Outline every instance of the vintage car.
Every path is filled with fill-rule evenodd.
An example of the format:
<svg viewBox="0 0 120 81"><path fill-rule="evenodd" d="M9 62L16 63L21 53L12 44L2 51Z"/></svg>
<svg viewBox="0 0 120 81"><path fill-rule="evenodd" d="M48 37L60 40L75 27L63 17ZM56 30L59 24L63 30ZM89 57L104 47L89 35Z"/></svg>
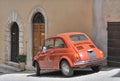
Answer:
<svg viewBox="0 0 120 81"><path fill-rule="evenodd" d="M42 49L38 52L34 58L33 63L33 65L36 69L36 75L40 75L40 70L61 70L63 74L63 75L68 76L72 76L74 73L74 68L82 68L89 67L94 71L99 71L101 68L101 66L104 62L104 56L103 52L96 47L91 40L86 34L78 32L69 32L71 33L66 33L55 35L57 36L51 37L46 39L45 42L44 46L42 46Z"/></svg>

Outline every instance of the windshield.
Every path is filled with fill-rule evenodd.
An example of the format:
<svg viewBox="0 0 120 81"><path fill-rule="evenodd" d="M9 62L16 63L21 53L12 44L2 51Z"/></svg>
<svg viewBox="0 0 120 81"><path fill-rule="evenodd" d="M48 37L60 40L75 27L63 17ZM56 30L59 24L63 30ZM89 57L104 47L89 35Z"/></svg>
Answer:
<svg viewBox="0 0 120 81"><path fill-rule="evenodd" d="M88 39L85 35L79 34L74 34L76 35L71 35L70 37L71 41L76 42L84 40L88 40Z"/></svg>

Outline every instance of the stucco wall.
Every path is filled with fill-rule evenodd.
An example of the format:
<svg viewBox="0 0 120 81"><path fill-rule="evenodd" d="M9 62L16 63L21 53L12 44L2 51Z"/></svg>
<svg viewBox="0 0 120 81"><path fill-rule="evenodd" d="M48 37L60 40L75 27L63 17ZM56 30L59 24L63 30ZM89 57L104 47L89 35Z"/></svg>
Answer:
<svg viewBox="0 0 120 81"><path fill-rule="evenodd" d="M38 7L42 8L47 18L47 36L51 36L59 33L75 31L79 31L87 33L90 37L91 36L92 20L92 0L1 0L0 3L0 11L1 9L0 16L0 29L1 27L0 34L0 54L0 62L5 62L6 53L5 55L6 48L5 46L6 44L5 39L6 41L6 25L8 24L7 21L10 16L11 13L15 11L20 17L22 24L24 36L23 34L23 52L26 53L29 47L27 46L28 38L28 28L30 27L28 27L30 23L27 22L29 21L31 12L37 7Z"/></svg>
<svg viewBox="0 0 120 81"><path fill-rule="evenodd" d="M103 9L104 7L103 6L104 0L94 0L93 5L93 29L92 36L93 40L99 49L101 49L104 53L107 58L107 31L105 25L103 13Z"/></svg>
<svg viewBox="0 0 120 81"><path fill-rule="evenodd" d="M108 27L107 24L109 22L120 22L120 4L119 6L120 0L104 0L103 5L103 12L104 24L106 31L106 33L108 33L107 28ZM107 39L106 43L108 44L108 36L106 36L106 41ZM108 46L107 47L108 49ZM108 50L107 49L107 51L108 51Z"/></svg>
<svg viewBox="0 0 120 81"><path fill-rule="evenodd" d="M119 6L120 0L93 0L93 29L92 36L93 40L98 47L102 50L104 51L106 58L108 54L108 44L107 46L108 42L108 38L107 33L108 33L107 29L108 25L107 27L107 22L120 22L120 4Z"/></svg>
<svg viewBox="0 0 120 81"><path fill-rule="evenodd" d="M120 7L119 3L120 5L120 0L104 0L103 7L103 12L105 23L110 22L120 22ZM106 24L106 26L107 26L107 25Z"/></svg>
<svg viewBox="0 0 120 81"><path fill-rule="evenodd" d="M91 22L92 16L92 0L49 0L45 2L43 6L44 6L45 12L47 13L48 19L48 30L49 36L54 35L58 33L68 32L75 31L80 31L84 32L88 34L91 34L91 30L92 20Z"/></svg>

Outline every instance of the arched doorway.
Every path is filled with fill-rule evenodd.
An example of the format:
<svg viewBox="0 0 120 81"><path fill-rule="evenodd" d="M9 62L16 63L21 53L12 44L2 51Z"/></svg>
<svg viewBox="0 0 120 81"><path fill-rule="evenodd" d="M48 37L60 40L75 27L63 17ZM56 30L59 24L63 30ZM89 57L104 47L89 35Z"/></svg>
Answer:
<svg viewBox="0 0 120 81"><path fill-rule="evenodd" d="M18 62L16 58L19 54L19 30L18 25L15 21L14 23L12 23L10 31L11 31L11 61L16 62Z"/></svg>
<svg viewBox="0 0 120 81"><path fill-rule="evenodd" d="M39 12L37 12L33 17L33 22L32 20L33 26L33 31L32 29L33 33L33 55L34 57L39 50L38 48L43 45L45 37L45 20L43 15Z"/></svg>

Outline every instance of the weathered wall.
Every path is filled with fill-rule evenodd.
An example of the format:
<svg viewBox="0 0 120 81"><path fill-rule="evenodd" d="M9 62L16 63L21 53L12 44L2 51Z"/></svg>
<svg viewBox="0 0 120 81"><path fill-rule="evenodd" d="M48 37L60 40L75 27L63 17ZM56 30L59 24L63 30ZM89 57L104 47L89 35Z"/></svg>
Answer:
<svg viewBox="0 0 120 81"><path fill-rule="evenodd" d="M92 36L94 41L99 48L104 51L106 58L108 54L107 53L108 49L106 48L108 48L107 43L108 45L108 38L107 33L108 33L107 29L108 25L107 27L107 22L120 22L120 4L119 6L120 0L93 0L93 31Z"/></svg>
<svg viewBox="0 0 120 81"><path fill-rule="evenodd" d="M103 6L104 0L94 0L93 7L93 33L92 34L93 40L97 46L99 48L103 51L104 51L105 56L107 57L107 31L105 25L103 14L103 9L104 7Z"/></svg>
<svg viewBox="0 0 120 81"><path fill-rule="evenodd" d="M23 37L24 41L24 44L23 49L25 49L25 45L26 47L25 43L27 40L27 30L28 22L27 24L28 20L28 14L29 16L31 9L32 11L32 8L38 5L41 5L42 4L44 0L39 1L37 0L38 1L28 0L25 1L23 0L18 1L20 0L15 1L17 0L1 0L0 3L0 11L1 9L0 16L0 29L1 27L0 34L0 40L1 38L0 43L0 50L1 48L0 53L1 58L0 56L0 62L5 62L7 56L8 57L7 53L6 55L6 50L8 50L6 47L6 28L8 27L5 27L9 24L8 22L8 18L9 20L11 16L11 13L15 12L13 11L18 12L16 13L20 16L23 28L25 28L22 30L26 30L24 32L24 39ZM15 19L10 19L12 20L13 20ZM13 16L12 18L14 18Z"/></svg>
<svg viewBox="0 0 120 81"><path fill-rule="evenodd" d="M80 31L84 32L88 34L91 34L91 29L92 23L91 18L92 20L92 0L58 0L60 1L56 0L49 0L45 2L43 6L44 6L45 12L47 13L48 19L48 30L49 36L54 35L58 33L67 32L76 31Z"/></svg>
<svg viewBox="0 0 120 81"><path fill-rule="evenodd" d="M92 20L92 0L0 0L0 11L1 9L0 16L0 29L1 27L0 34L0 54L0 62L5 62L7 56L9 56L8 54L6 57L6 50L8 50L6 47L6 26L9 27L10 27L7 21L11 19L10 14L13 13L13 17L11 17L16 19L12 19L10 20L14 20L22 22L22 24L20 24L20 27L23 28L21 35L23 34L23 42L21 46L22 46L22 52L27 53L27 49L29 52L29 46L27 46L29 40L28 38L29 32L28 34L29 25L28 21L29 21L31 13L36 7L38 7L42 8L44 12L47 19L47 36L51 36L59 33L75 31L79 31L87 33L90 37L91 36ZM17 19L13 12L16 12L17 14L20 18L20 20L17 20Z"/></svg>
<svg viewBox="0 0 120 81"><path fill-rule="evenodd" d="M107 23L110 22L120 22L120 0L104 0L103 7L103 15L104 21L106 32L107 33L108 33L107 28L108 27ZM106 41L107 39L106 43L108 44L108 36L106 36ZM108 49L108 46L107 47ZM108 50L107 49L107 51L108 51Z"/></svg>
<svg viewBox="0 0 120 81"><path fill-rule="evenodd" d="M120 7L119 3L120 5L120 0L104 0L103 7L103 12L105 23L107 24L107 22L120 22ZM107 26L108 25L106 25L106 26Z"/></svg>

